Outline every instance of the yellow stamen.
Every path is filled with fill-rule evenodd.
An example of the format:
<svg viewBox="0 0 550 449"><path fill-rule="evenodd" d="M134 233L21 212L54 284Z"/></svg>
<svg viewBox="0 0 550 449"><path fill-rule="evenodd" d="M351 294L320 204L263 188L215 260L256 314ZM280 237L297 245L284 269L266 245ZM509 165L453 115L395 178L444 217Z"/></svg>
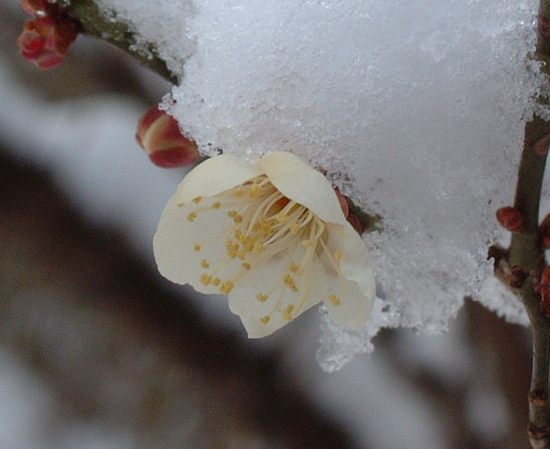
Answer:
<svg viewBox="0 0 550 449"><path fill-rule="evenodd" d="M294 318L292 315L292 313L295 307L293 306L295 305L289 305L285 310L283 313L283 318L289 322L294 320Z"/></svg>
<svg viewBox="0 0 550 449"><path fill-rule="evenodd" d="M256 299L261 302L264 302L268 300L269 299L269 295L263 293L259 293L256 295Z"/></svg>
<svg viewBox="0 0 550 449"><path fill-rule="evenodd" d="M201 275L200 282L205 286L206 286L210 285L212 280L212 276L206 273L204 273Z"/></svg>
<svg viewBox="0 0 550 449"><path fill-rule="evenodd" d="M201 251L202 247L199 243L195 243L194 246L194 250L198 252Z"/></svg>
<svg viewBox="0 0 550 449"><path fill-rule="evenodd" d="M199 215L195 212L192 212L188 214L187 219L188 221L193 222L198 216Z"/></svg>
<svg viewBox="0 0 550 449"><path fill-rule="evenodd" d="M202 199L203 198L199 196L199 197L194 198L192 201L196 204L200 203Z"/></svg>
<svg viewBox="0 0 550 449"><path fill-rule="evenodd" d="M213 209L219 209L221 206L221 202L218 201L218 202L213 203L212 206Z"/></svg>
<svg viewBox="0 0 550 449"><path fill-rule="evenodd" d="M260 197L261 187L259 184L254 183L250 188L249 193L249 197L252 199L256 199Z"/></svg>
<svg viewBox="0 0 550 449"><path fill-rule="evenodd" d="M220 287L220 292L223 294L229 294L234 288L234 284L232 281L228 280L228 281L223 282Z"/></svg>
<svg viewBox="0 0 550 449"><path fill-rule="evenodd" d="M220 286L222 281L221 280L220 278L216 277L212 279L212 284L215 286Z"/></svg>
<svg viewBox="0 0 550 449"><path fill-rule="evenodd" d="M289 221L289 217L287 216L285 212L281 211L276 216L276 220L280 223L285 223Z"/></svg>
<svg viewBox="0 0 550 449"><path fill-rule="evenodd" d="M260 321L264 323L265 324L267 324L270 320L270 316L265 316L261 318Z"/></svg>
<svg viewBox="0 0 550 449"><path fill-rule="evenodd" d="M292 291L297 292L298 290L298 288L296 282L293 277L289 274L288 273L284 275L283 280L286 286L290 288Z"/></svg>
<svg viewBox="0 0 550 449"><path fill-rule="evenodd" d="M243 265L241 266L247 270L250 270L251 269L251 265L247 262L244 262L240 265Z"/></svg>
<svg viewBox="0 0 550 449"><path fill-rule="evenodd" d="M332 305L336 306L340 306L341 304L341 300L337 295L333 294L332 293L329 297L329 299Z"/></svg>
<svg viewBox="0 0 550 449"><path fill-rule="evenodd" d="M252 252L255 253L260 254L265 251L265 245L262 243L255 243L252 248Z"/></svg>
<svg viewBox="0 0 550 449"><path fill-rule="evenodd" d="M201 262L201 267L205 269L206 269L210 268L210 264L208 263L206 259L203 259Z"/></svg>

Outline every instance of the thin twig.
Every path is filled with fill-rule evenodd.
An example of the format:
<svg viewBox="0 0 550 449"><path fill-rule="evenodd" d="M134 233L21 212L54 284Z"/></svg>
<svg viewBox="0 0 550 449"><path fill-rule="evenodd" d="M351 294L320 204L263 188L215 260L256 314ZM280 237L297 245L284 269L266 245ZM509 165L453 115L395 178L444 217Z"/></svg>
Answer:
<svg viewBox="0 0 550 449"><path fill-rule="evenodd" d="M541 292L538 286L544 264L544 250L541 243L539 228L540 219L539 214L541 190L548 150L550 131L550 122L536 116L525 127L524 145L520 163L514 207L522 214L525 221L525 227L522 233L513 233L508 262L513 269L520 270L526 277L517 291L528 312L533 334L533 365L529 399L529 439L533 448L539 449L550 448L550 412L549 389L550 349L550 321L541 308ZM549 28L550 20L550 0L541 0L540 8L539 33L537 47L537 58L544 63L550 54Z"/></svg>
<svg viewBox="0 0 550 449"><path fill-rule="evenodd" d="M533 331L533 365L532 378L529 396L529 435L533 447L542 448L550 447L547 440L550 436L550 413L548 384L550 361L550 321L543 313L540 307L540 293L537 287L540 280L540 274L544 264L544 255L539 234L539 210L541 189L546 159L546 155L535 152L535 144L550 133L550 123L537 117L526 124L523 153L521 159L514 207L524 216L525 228L523 232L513 234L509 254L509 263L511 267L520 267L526 277L518 292L528 312ZM544 441L544 445L538 445Z"/></svg>
<svg viewBox="0 0 550 449"><path fill-rule="evenodd" d="M168 69L166 62L159 57L155 43L150 43L147 47L146 51L141 51L135 46L136 42L135 34L128 25L122 22L110 20L102 13L100 9L93 0L72 0L67 7L69 15L80 22L86 34L103 40L119 48L133 57L149 68L154 71L173 84L177 84L179 79Z"/></svg>

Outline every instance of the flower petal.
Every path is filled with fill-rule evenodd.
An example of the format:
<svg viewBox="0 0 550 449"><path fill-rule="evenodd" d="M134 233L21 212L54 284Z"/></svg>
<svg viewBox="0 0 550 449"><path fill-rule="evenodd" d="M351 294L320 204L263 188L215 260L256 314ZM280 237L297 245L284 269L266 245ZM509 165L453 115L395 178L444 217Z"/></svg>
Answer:
<svg viewBox="0 0 550 449"><path fill-rule="evenodd" d="M224 272L215 275L221 278L234 268L228 266L231 262L225 252L225 242L232 229L233 222L222 209L212 209L211 203L215 202L215 198L205 198L200 204L202 211L197 213L198 205L192 202L187 203L183 206L178 206L177 198L173 195L163 212L153 242L154 254L160 273L165 277L176 283L185 284L189 283L198 291L205 293L219 293L219 285L206 283L201 278L207 271L204 265L209 264L210 274L215 268L215 263L224 265ZM192 221L189 220L191 214L197 215Z"/></svg>
<svg viewBox="0 0 550 449"><path fill-rule="evenodd" d="M229 307L232 312L239 315L248 333L249 338L260 338L271 334L295 319L304 312L321 301L323 297L322 292L326 291L327 285L322 264L316 257L301 273L291 271L294 267L293 262L302 260L303 246L298 244L292 253L279 254L272 258L266 263L253 269L252 277L249 282L240 282L229 296Z"/></svg>
<svg viewBox="0 0 550 449"><path fill-rule="evenodd" d="M261 174L257 166L237 159L235 156L228 154L214 157L206 160L190 171L178 187L176 194L179 202L185 203L197 197L212 196L224 191L235 187Z"/></svg>
<svg viewBox="0 0 550 449"><path fill-rule="evenodd" d="M329 222L342 224L346 222L337 196L333 188L323 175L293 154L288 152L277 152L261 158L258 162L259 167L264 171L276 188L287 197L308 208L322 220Z"/></svg>
<svg viewBox="0 0 550 449"><path fill-rule="evenodd" d="M332 319L339 325L358 331L364 328L372 309L376 294L376 282L368 250L360 237L350 224L346 223L342 226L327 224L330 237L327 245L330 251L339 251L341 255L340 268L348 282L346 295L339 295L340 285L336 280L330 283L328 297L325 303ZM339 301L329 299L332 294L336 295Z"/></svg>

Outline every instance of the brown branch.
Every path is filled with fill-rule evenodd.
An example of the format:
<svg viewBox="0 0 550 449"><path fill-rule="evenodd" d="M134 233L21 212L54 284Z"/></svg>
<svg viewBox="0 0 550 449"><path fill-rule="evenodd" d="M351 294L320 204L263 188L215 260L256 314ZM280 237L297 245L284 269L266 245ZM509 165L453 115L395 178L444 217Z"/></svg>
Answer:
<svg viewBox="0 0 550 449"><path fill-rule="evenodd" d="M514 286L527 310L532 327L533 341L533 365L529 399L529 439L533 448L550 448L550 413L549 390L550 348L550 321L540 308L541 294L538 286L544 263L544 250L541 242L539 228L539 214L541 190L547 156L550 131L550 122L536 116L525 127L524 145L520 163L514 207L522 214L525 221L525 227L522 233L513 233L508 262L513 269L520 270L526 276L520 286ZM537 58L544 62L550 54L550 26L550 1L541 0L538 41L537 46ZM545 64L544 69L549 70Z"/></svg>
<svg viewBox="0 0 550 449"><path fill-rule="evenodd" d="M547 442L544 446L537 445L542 440L546 441L550 432L550 413L548 385L549 374L550 322L540 309L540 293L537 288L544 262L544 256L539 233L539 213L540 195L546 159L546 155L537 154L534 148L537 142L550 132L550 123L537 117L526 124L523 153L521 159L514 207L521 212L525 220L525 228L523 233L513 233L509 256L509 262L512 267L519 267L526 277L518 292L528 312L533 332L533 368L529 399L530 440L534 447L549 447Z"/></svg>

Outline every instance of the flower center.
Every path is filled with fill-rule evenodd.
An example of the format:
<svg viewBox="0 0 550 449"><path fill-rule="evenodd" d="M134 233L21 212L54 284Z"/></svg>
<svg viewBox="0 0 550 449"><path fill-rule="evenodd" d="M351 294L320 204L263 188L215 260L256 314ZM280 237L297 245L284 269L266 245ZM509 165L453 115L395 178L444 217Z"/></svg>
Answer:
<svg viewBox="0 0 550 449"><path fill-rule="evenodd" d="M270 301L271 311L260 320L264 323L269 322L271 314L278 310L286 321L291 321L305 310L313 288L311 268L314 257L322 257L325 266L341 279L342 286L340 295L347 293L347 281L339 269L343 254L339 251L330 252L328 245L328 233L325 223L306 207L283 195L264 174L243 184L205 200L199 197L193 200L197 207L190 208L186 219L193 223L206 212L222 213L232 221L223 231L205 241L194 243L194 251L201 252L213 244L220 248L220 238L225 240L215 258L204 258L200 261L203 272L199 279L204 286L214 285L221 293L229 294L241 278L254 268L261 266L273 259L283 258L285 262L284 273L274 273L274 276L282 276L273 289L256 293L256 298L261 304ZM342 303L339 295L332 294L327 298L334 306ZM219 216L210 218L220 220Z"/></svg>

